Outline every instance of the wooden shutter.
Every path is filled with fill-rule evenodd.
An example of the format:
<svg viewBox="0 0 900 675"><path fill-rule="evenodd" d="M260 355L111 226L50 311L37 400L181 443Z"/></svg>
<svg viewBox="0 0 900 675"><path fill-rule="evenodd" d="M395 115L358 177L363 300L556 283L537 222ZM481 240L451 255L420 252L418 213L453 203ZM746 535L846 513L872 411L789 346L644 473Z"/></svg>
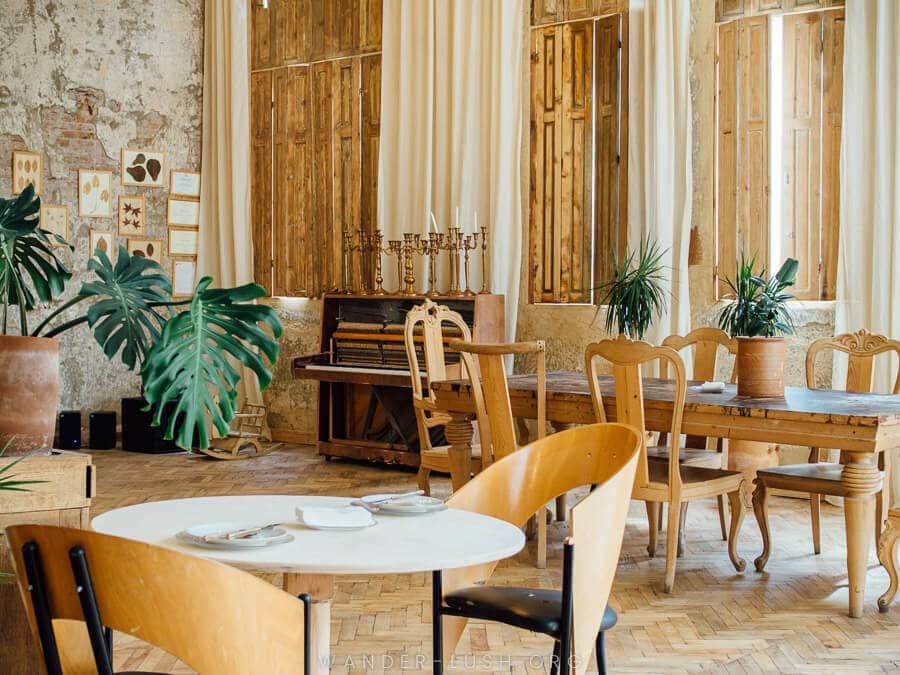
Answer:
<svg viewBox="0 0 900 675"><path fill-rule="evenodd" d="M552 23L563 20L564 14L564 0L532 0L532 25L538 25Z"/></svg>
<svg viewBox="0 0 900 675"><path fill-rule="evenodd" d="M834 299L837 270L838 241L840 214L840 142L842 118L844 10L824 12L823 41L823 86L822 171L822 222L821 265L819 297L824 300Z"/></svg>
<svg viewBox="0 0 900 675"><path fill-rule="evenodd" d="M359 106L360 74L358 57L333 61L332 117L333 121L333 231L330 238L328 250L332 260L333 269L340 273L342 254L342 233L355 233L359 227L360 163L360 129Z"/></svg>
<svg viewBox="0 0 900 675"><path fill-rule="evenodd" d="M272 71L264 71L251 74L250 86L251 106L251 208L253 252L254 280L263 286L271 293L272 287L272 219L273 208L272 181Z"/></svg>
<svg viewBox="0 0 900 675"><path fill-rule="evenodd" d="M595 62L595 132L596 144L595 167L595 232L594 253L595 259L594 286L612 278L614 266L614 253L622 253L625 245L625 226L622 207L624 185L620 173L620 97L619 78L622 50L620 37L621 15L613 15L598 20L595 24L596 57Z"/></svg>
<svg viewBox="0 0 900 675"><path fill-rule="evenodd" d="M566 0L566 20L570 20L586 19L595 16L595 0Z"/></svg>
<svg viewBox="0 0 900 675"><path fill-rule="evenodd" d="M359 0L359 30L360 50L364 52L367 51L380 50L382 42L382 30L383 0Z"/></svg>
<svg viewBox="0 0 900 675"><path fill-rule="evenodd" d="M716 0L717 21L721 21L735 18L739 18L743 16L749 5L749 0Z"/></svg>
<svg viewBox="0 0 900 675"><path fill-rule="evenodd" d="M316 263L315 250L311 236L309 180L309 168L311 164L309 110L309 66L302 66L277 70L275 81L275 181L274 272L274 294L307 296L314 292L312 270Z"/></svg>
<svg viewBox="0 0 900 675"><path fill-rule="evenodd" d="M373 55L360 58L361 85L361 152L359 220L362 228L368 231L378 230L377 206L379 149L381 92L381 55Z"/></svg>
<svg viewBox="0 0 900 675"><path fill-rule="evenodd" d="M718 149L716 175L717 264L718 288L720 297L726 292L725 278L734 279L736 267L735 263L739 248L737 243L738 219L738 51L739 34L737 21L718 26L717 47L717 125L716 132Z"/></svg>
<svg viewBox="0 0 900 675"><path fill-rule="evenodd" d="M275 12L271 2L269 8L264 8L261 3L251 2L251 69L258 69L271 67L275 60Z"/></svg>
<svg viewBox="0 0 900 675"><path fill-rule="evenodd" d="M340 289L340 257L335 268L331 244L333 235L332 192L332 62L319 62L311 66L312 141L313 147L312 173L310 182L313 211L313 232L318 262L316 266L316 293Z"/></svg>
<svg viewBox="0 0 900 675"><path fill-rule="evenodd" d="M278 0L275 6L276 20L276 41L278 60L282 65L309 61L311 30L311 7L314 0Z"/></svg>
<svg viewBox="0 0 900 675"><path fill-rule="evenodd" d="M820 214L819 210L821 127L821 14L815 13L784 16L783 125L781 192L781 234L780 249L783 257L794 257L801 263L793 291L798 298L809 299L818 297L818 272L820 249Z"/></svg>

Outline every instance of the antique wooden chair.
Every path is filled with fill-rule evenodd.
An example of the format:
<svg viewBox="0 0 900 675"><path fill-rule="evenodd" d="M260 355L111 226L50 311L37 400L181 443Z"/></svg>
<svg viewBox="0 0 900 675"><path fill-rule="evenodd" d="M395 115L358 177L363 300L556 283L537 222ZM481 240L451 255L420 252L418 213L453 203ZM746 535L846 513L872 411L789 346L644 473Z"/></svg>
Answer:
<svg viewBox="0 0 900 675"><path fill-rule="evenodd" d="M572 535L565 541L562 590L485 586L497 562L433 573L433 607L434 673L442 672L444 658L451 656L469 618L502 622L553 637L556 674L561 660L567 673L585 672L592 647L596 646L599 672L605 673L604 632L616 624L616 614L607 604L622 543L629 502L642 441L636 428L618 424L592 424L563 431L533 442L489 467L449 498L449 507L481 513L522 526L535 510L562 493L592 483L597 488L571 510Z"/></svg>
<svg viewBox="0 0 900 675"><path fill-rule="evenodd" d="M262 445L263 434L267 412L267 406L256 404L245 404L239 413L235 413L235 422L227 435L223 438L212 439L208 449L200 449L204 454L218 459L235 460L261 456L269 453L282 445L281 443L271 443L267 446Z"/></svg>
<svg viewBox="0 0 900 675"><path fill-rule="evenodd" d="M491 344L479 344L452 339L448 344L449 348L459 352L469 381L476 410L476 416L480 442L482 466L486 467L516 451L518 446L514 419L512 413L504 358L509 355L534 354L536 358L537 439L543 438L546 432L546 382L545 345L544 341ZM537 568L546 567L546 514L542 507L537 511Z"/></svg>
<svg viewBox="0 0 900 675"><path fill-rule="evenodd" d="M658 510L661 503L667 503L669 508L667 534L665 592L671 593L674 585L680 513L683 503L727 494L731 507L731 525L728 540L729 556L736 569L742 572L746 563L737 555L736 545L744 510L740 492L744 478L740 472L679 464L681 425L686 393L685 367L681 357L670 347L655 347L645 342L632 341L621 335L615 339L589 344L586 349L585 366L597 420L605 423L606 415L597 375L597 361L599 357L612 364L616 395L616 421L634 426L644 432L645 424L642 382L640 367L645 362L666 361L675 382L672 420L669 437L672 441L667 462L648 461L646 441L642 441L641 453L632 498L646 502L648 514L650 539L647 552L653 557L656 551Z"/></svg>
<svg viewBox="0 0 900 675"><path fill-rule="evenodd" d="M32 628L41 647L48 674L81 673L112 674L112 630L118 630L165 650L198 672L231 675L309 672L309 597L303 595L299 600L252 575L220 563L139 542L88 531L51 526L25 525L6 529L14 559L18 581Z"/></svg>
<svg viewBox="0 0 900 675"><path fill-rule="evenodd" d="M446 323L455 328L465 342L471 342L471 332L461 315L428 299L421 305L413 308L406 315L404 337L411 378L413 401L418 431L420 451L420 463L417 480L419 488L430 494L430 472L450 473L448 445L432 446L432 429L445 425L449 420L448 414L436 410L434 396L430 389L431 381L451 379L462 376L459 366L448 368L442 324ZM470 471L476 473L481 470L481 447L473 444ZM424 360L426 386L423 390L420 357Z"/></svg>
<svg viewBox="0 0 900 675"><path fill-rule="evenodd" d="M820 554L820 496L845 496L845 490L841 483L842 464L832 462L820 462L820 449L812 446L807 463L779 466L758 470L753 497L754 512L763 537L763 553L754 561L757 571L763 571L770 555L771 547L767 508L768 489L781 489L809 493L814 554ZM848 368L844 392L872 393L874 360L878 354L894 353L900 358L900 342L862 330L817 340L809 346L805 362L807 385L810 389L816 389L815 367L817 358L825 349L848 354ZM875 540L877 546L886 513L887 497L890 486L889 468L881 454L878 467L884 472L882 491L876 495ZM897 371L891 394L900 394L900 370Z"/></svg>
<svg viewBox="0 0 900 675"><path fill-rule="evenodd" d="M712 381L716 379L719 354L722 349L733 355L737 354L737 340L720 329L712 327L703 327L692 330L684 336L672 335L663 340L662 345L673 349L679 353L688 348L693 348L693 358L692 375L689 379L700 381ZM693 436L687 435L679 453L679 462L685 465L724 469L728 468L727 453L727 446L722 439L712 439L702 436ZM648 447L648 457L651 461L656 460L667 461L669 454L666 434L660 434L657 445ZM717 495L717 502L722 539L727 540L726 520L724 499L723 495ZM679 555L683 549L683 534L687 511L687 503L682 507L679 540ZM666 363L661 363L660 368L662 378L668 377ZM729 382L736 382L737 370L733 366ZM661 507L659 515L659 528L662 529L663 511Z"/></svg>

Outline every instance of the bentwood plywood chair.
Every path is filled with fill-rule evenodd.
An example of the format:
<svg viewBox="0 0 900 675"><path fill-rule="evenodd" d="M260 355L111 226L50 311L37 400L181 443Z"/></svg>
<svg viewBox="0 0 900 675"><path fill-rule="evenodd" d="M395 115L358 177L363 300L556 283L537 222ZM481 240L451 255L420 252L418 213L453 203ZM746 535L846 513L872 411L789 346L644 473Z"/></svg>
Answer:
<svg viewBox="0 0 900 675"><path fill-rule="evenodd" d="M656 548L658 510L663 503L668 504L665 592L671 594L674 584L680 514L683 503L727 494L731 507L731 522L728 547L730 559L737 570L742 571L746 564L736 553L736 543L744 513L740 492L744 479L741 472L679 464L681 425L686 393L686 379L684 363L678 353L668 347L655 347L645 342L632 341L621 335L616 339L589 344L586 350L585 363L597 421L606 422L606 416L597 376L597 361L601 358L612 364L616 395L616 421L631 425L645 432L645 423L641 368L642 363L658 361L667 363L674 381L674 397L668 461L648 461L646 445L643 441L632 497L647 504L650 539L647 552L654 557Z"/></svg>
<svg viewBox="0 0 900 675"><path fill-rule="evenodd" d="M520 354L535 354L536 363L537 439L543 438L546 431L546 384L545 345L544 341L490 344L481 344L454 340L447 344L449 348L459 352L469 381L476 410L476 416L480 442L482 466L486 467L515 452L518 446L506 374L505 357ZM537 567L542 568L546 566L546 515L542 506L537 512Z"/></svg>
<svg viewBox="0 0 900 675"><path fill-rule="evenodd" d="M756 570L763 571L771 551L771 539L768 525L767 498L769 489L781 489L809 493L814 554L820 554L820 500L823 495L846 496L841 482L842 464L819 461L820 448L812 447L806 464L784 465L758 470L753 497L754 512L763 536L763 552L755 561ZM816 388L815 368L817 357L826 349L848 354L848 368L844 391L860 393L872 393L875 356L892 353L900 357L900 342L862 330L817 340L808 347L805 366L808 388ZM879 468L884 471L882 491L876 495L875 541L877 546L886 513L887 493L891 481L882 454L879 458ZM900 371L897 372L891 393L900 394Z"/></svg>
<svg viewBox="0 0 900 675"><path fill-rule="evenodd" d="M618 424L593 424L566 430L536 441L487 468L447 500L450 507L490 515L521 527L535 510L564 492L592 483L597 487L571 510L571 536L565 541L562 590L485 586L497 562L433 573L433 611L434 673L441 673L445 657L451 656L469 618L495 621L548 635L554 639L554 672L559 674L561 661L564 673L581 673L586 670L591 650L596 646L599 673L605 673L604 632L616 625L616 613L607 605L622 542L630 497L642 441L636 428Z"/></svg>
<svg viewBox="0 0 900 675"><path fill-rule="evenodd" d="M671 348L680 353L688 348L693 350L693 371L690 379L700 381L712 381L716 379L719 354L723 349L732 355L737 354L737 340L720 329L712 327L702 327L693 330L683 336L672 335L663 340L662 345ZM711 439L701 436L686 436L685 442L679 453L679 462L684 465L726 469L728 465L726 446L722 439ZM658 445L648 447L648 457L651 461L655 460L668 461L669 452L666 435L661 434ZM722 539L727 540L724 496L718 495L717 501ZM682 536L687 512L686 503L681 512L680 536ZM661 364L661 378L667 378L667 369ZM729 380L735 383L737 371L734 367ZM661 528L663 514L661 508L659 524Z"/></svg>
<svg viewBox="0 0 900 675"><path fill-rule="evenodd" d="M471 332L461 315L445 306L427 300L421 305L413 308L407 313L404 334L411 378L413 401L418 431L420 451L420 465L418 475L418 487L430 495L430 472L450 473L450 463L447 445L432 446L432 430L443 426L450 420L447 414L436 410L434 396L430 388L431 382L448 379L447 355L445 349L444 324L454 336L471 343ZM470 471L476 474L481 468L481 447L473 444ZM422 374L420 368L420 354L425 366L426 390L422 386Z"/></svg>
<svg viewBox="0 0 900 675"><path fill-rule="evenodd" d="M152 545L88 531L50 526L25 525L7 528L10 548L14 555L17 577L33 631L41 647L49 675L65 673L112 675L112 630L118 630L165 650L198 672L224 675L309 673L309 597L298 599L245 572L223 564Z"/></svg>

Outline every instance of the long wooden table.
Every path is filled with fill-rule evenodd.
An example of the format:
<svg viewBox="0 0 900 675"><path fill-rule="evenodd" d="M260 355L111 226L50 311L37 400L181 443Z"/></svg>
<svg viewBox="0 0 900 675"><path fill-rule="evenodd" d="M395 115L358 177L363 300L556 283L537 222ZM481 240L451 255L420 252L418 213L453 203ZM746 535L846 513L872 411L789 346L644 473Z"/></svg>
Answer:
<svg viewBox="0 0 900 675"><path fill-rule="evenodd" d="M717 394L702 393L688 388L682 428L683 433L719 438L792 444L842 450L842 482L848 491L844 504L849 586L849 615L854 618L862 616L869 546L873 543L874 495L882 488L882 478L877 466L877 453L900 446L900 396L849 393L787 387L784 399L756 399L737 396L735 385L726 385L724 392ZM458 380L432 383L438 408L451 414L445 435L450 443L451 478L454 490L467 483L473 431L471 422L474 406L467 381ZM554 425L584 424L596 421L586 376L582 373L555 372L547 374L547 417ZM674 388L669 380L643 379L646 426L649 431L668 431L671 421ZM512 411L515 417L536 418L535 379L534 375L510 376L509 383ZM611 376L599 376L608 420L616 421L615 390ZM895 562L883 554L881 563L890 569Z"/></svg>

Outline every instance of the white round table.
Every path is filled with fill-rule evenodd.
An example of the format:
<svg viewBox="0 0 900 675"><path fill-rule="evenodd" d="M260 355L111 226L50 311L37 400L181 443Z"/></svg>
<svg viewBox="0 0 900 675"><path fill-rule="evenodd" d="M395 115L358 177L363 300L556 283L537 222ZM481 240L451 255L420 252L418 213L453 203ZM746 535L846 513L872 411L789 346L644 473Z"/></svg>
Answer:
<svg viewBox="0 0 900 675"><path fill-rule="evenodd" d="M506 522L479 514L452 509L415 517L375 515L376 526L354 531L327 531L311 530L296 522L294 508L341 506L350 503L351 498L275 495L206 497L143 503L109 511L93 519L91 524L95 531L167 547L222 562L246 570L284 573L284 589L295 596L305 592L313 598L311 651L314 670L328 672L330 608L335 575L409 573L463 567L500 560L518 552L524 546L524 535L520 529ZM174 534L188 527L218 521L237 521L259 523L281 523L295 537L292 542L268 548L235 551L201 548L177 541Z"/></svg>

